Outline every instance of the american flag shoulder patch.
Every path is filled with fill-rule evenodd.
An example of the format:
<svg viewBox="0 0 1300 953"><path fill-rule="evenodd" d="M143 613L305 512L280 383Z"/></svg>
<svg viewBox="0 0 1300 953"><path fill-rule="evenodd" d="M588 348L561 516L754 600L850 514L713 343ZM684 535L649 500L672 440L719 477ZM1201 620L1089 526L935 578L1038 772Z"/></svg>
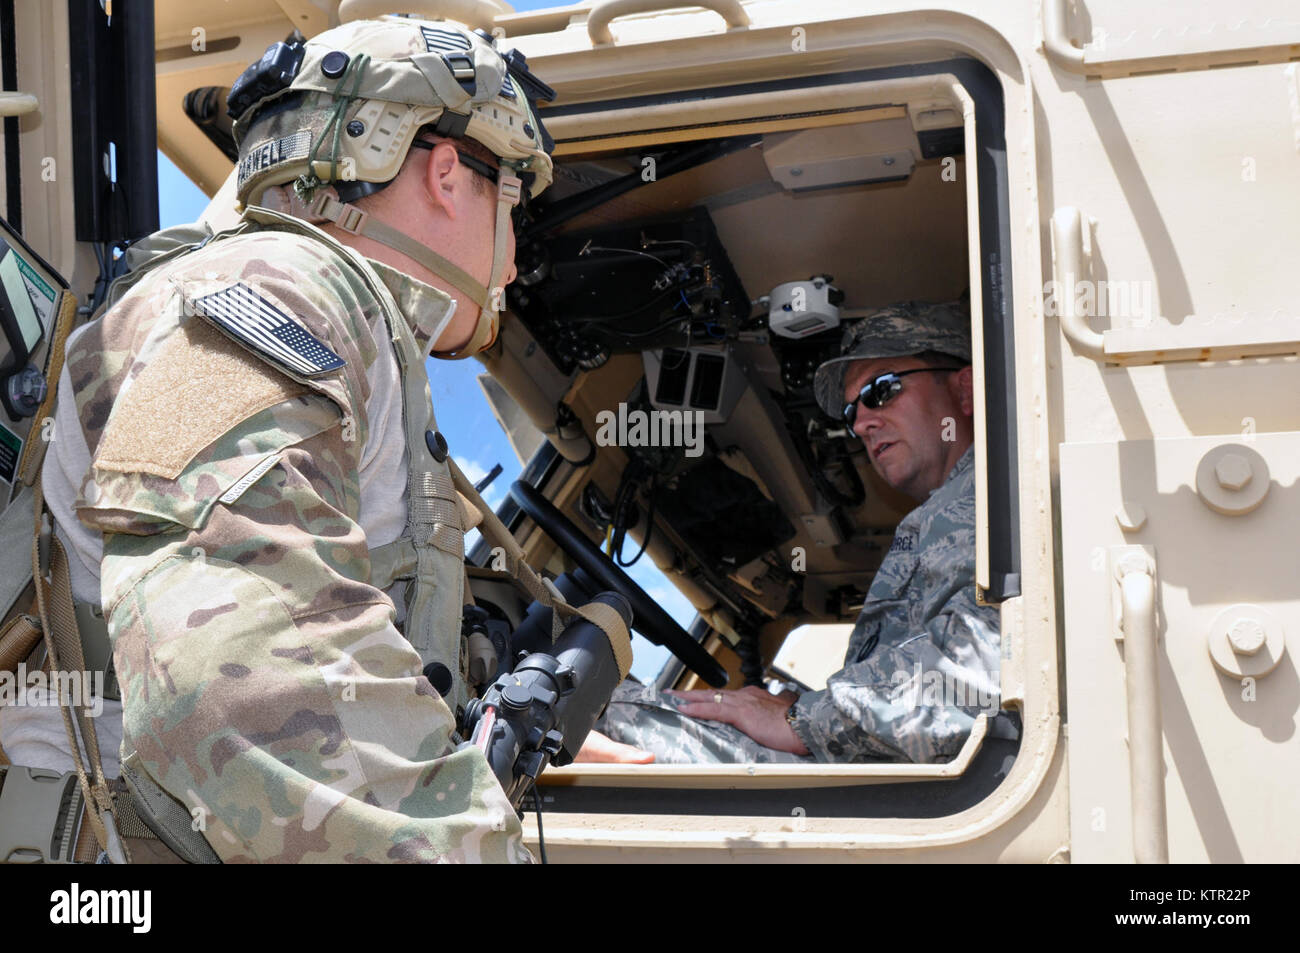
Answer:
<svg viewBox="0 0 1300 953"><path fill-rule="evenodd" d="M245 346L291 373L311 378L332 374L345 366L346 362L310 333L303 325L242 282L238 282L225 289L194 299L191 303L193 311Z"/></svg>
<svg viewBox="0 0 1300 953"><path fill-rule="evenodd" d="M466 51L471 50L471 41L459 31L425 26L420 27L426 46L426 52L440 52L444 53Z"/></svg>

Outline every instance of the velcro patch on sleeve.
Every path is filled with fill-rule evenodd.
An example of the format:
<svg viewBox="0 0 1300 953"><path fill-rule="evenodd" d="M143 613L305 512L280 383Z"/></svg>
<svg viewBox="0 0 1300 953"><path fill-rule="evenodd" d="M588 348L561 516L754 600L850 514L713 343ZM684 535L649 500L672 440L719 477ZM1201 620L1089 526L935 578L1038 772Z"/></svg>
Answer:
<svg viewBox="0 0 1300 953"><path fill-rule="evenodd" d="M189 304L196 314L211 322L222 331L292 375L313 378L332 374L344 367L346 362L326 346L298 321L241 281L221 290L195 299Z"/></svg>
<svg viewBox="0 0 1300 953"><path fill-rule="evenodd" d="M160 347L148 366L138 374L111 415L97 449L93 466L104 471L150 474L174 480L196 455L240 422L269 407L308 392L307 386L276 372L202 321L185 321Z"/></svg>

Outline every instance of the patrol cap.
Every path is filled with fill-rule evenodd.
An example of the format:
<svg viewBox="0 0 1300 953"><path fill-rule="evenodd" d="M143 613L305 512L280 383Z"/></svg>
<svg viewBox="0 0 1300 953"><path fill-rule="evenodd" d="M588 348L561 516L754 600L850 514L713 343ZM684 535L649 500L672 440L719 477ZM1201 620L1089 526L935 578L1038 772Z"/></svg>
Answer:
<svg viewBox="0 0 1300 953"><path fill-rule="evenodd" d="M852 362L867 359L910 356L928 351L935 351L952 357L963 366L971 363L970 317L968 303L964 300L935 304L912 301L891 305L848 326L841 343L841 355L821 364L815 373L814 390L817 403L828 415L838 418L844 405L844 382L847 369Z"/></svg>

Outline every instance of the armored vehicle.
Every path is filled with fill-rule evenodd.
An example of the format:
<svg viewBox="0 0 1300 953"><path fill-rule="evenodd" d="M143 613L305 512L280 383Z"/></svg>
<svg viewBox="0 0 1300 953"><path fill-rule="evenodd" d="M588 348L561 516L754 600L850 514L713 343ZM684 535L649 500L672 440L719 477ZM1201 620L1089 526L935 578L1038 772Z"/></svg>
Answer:
<svg viewBox="0 0 1300 953"><path fill-rule="evenodd" d="M943 764L566 765L541 775L545 847L551 861L1300 861L1297 635L1300 630L1300 316L1289 271L1300 252L1300 21L1286 0L1124 3L1119 0L879 0L595 0L516 13L500 0L232 0L222 4L114 2L112 30L99 4L0 0L7 264L0 489L22 507L22 448L42 439L37 397L55 306L87 308L125 243L157 226L151 153L157 147L212 198L204 218L216 229L234 221L233 142L223 103L236 76L270 44L356 18L394 12L459 21L520 52L556 95L538 113L555 142L555 184L518 222L518 269L499 343L480 363L482 391L520 459L519 481L497 509L532 565L551 578L606 572L613 534L646 557L693 610L677 620L630 584L639 634L672 654L646 676L665 689L783 682L818 689L833 670L899 519L914 505L876 476L858 439L816 407L811 373L837 350L845 324L895 302L968 299L975 358L976 578L981 601L1001 608L1001 706L1020 715L1019 742L990 738L981 719L958 756ZM476 598L512 629L527 613L482 541L468 555Z"/></svg>

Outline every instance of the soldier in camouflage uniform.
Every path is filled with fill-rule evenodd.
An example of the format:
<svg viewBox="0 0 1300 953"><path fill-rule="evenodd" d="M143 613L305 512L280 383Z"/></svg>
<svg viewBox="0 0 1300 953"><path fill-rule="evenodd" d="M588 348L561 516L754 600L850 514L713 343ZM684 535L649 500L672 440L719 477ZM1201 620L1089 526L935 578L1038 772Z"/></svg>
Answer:
<svg viewBox="0 0 1300 953"><path fill-rule="evenodd" d="M263 198L323 223L324 231L288 215L250 207L237 228L186 246L161 233L151 242L155 257L113 288L112 308L71 337L60 389L55 441L43 467L47 501L71 560L74 597L104 607L123 701L105 708L104 721L121 712L122 751L193 815L222 861L530 861L517 817L478 747L454 744L452 704L465 700L462 677L443 700L423 673L432 658L459 675L464 525L430 407L425 356L471 356L495 339L500 290L513 276L512 209L524 178L535 195L550 182L551 166L532 106L490 41L450 24L388 19L352 23L261 60L297 70L290 83L258 88L238 118L240 200L251 207ZM16 761L24 739L5 736Z"/></svg>
<svg viewBox="0 0 1300 953"><path fill-rule="evenodd" d="M754 686L733 692L705 690L668 693L629 683L620 686L599 729L614 741L591 737L586 760L647 761L648 756L621 747L628 744L664 763L713 762L943 762L957 755L979 714L997 715L1000 644L998 609L977 604L975 592L974 481L969 316L962 304L929 306L910 303L888 308L856 323L845 334L841 356L823 364L814 377L817 402L829 415L847 420L866 446L873 466L886 482L922 502L900 521L890 550L874 578L850 639L843 669L830 677L825 690L776 696ZM990 734L1015 737L1012 724L997 718Z"/></svg>

